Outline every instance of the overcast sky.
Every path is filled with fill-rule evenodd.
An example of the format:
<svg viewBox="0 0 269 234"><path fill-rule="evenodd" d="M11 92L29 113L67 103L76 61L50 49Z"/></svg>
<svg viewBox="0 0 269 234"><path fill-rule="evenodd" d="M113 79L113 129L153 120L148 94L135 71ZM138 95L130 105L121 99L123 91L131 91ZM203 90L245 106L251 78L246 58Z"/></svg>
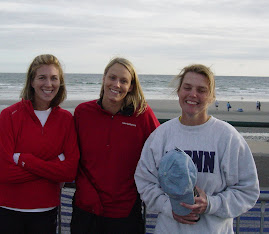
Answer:
<svg viewBox="0 0 269 234"><path fill-rule="evenodd" d="M269 76L269 0L135 0L131 1L119 0L50 0L43 1L37 0L5 0L0 0L0 72L25 72L34 57L44 53L51 53L58 57L64 66L64 71L70 73L102 73L109 60L116 56L121 56L130 60L136 68L139 74L177 74L183 67L192 63L200 63L211 66L216 75Z"/></svg>

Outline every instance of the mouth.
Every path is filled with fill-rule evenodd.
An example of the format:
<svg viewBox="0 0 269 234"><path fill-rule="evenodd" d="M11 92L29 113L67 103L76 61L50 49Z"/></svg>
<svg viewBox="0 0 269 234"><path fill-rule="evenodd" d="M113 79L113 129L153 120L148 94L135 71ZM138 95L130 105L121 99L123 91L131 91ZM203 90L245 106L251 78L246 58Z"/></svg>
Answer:
<svg viewBox="0 0 269 234"><path fill-rule="evenodd" d="M51 94L53 91L54 90L41 90L46 94Z"/></svg>
<svg viewBox="0 0 269 234"><path fill-rule="evenodd" d="M121 92L113 89L110 89L111 92L117 94L118 94L120 93Z"/></svg>
<svg viewBox="0 0 269 234"><path fill-rule="evenodd" d="M189 104L194 105L198 105L200 103L193 101L187 100L186 103Z"/></svg>

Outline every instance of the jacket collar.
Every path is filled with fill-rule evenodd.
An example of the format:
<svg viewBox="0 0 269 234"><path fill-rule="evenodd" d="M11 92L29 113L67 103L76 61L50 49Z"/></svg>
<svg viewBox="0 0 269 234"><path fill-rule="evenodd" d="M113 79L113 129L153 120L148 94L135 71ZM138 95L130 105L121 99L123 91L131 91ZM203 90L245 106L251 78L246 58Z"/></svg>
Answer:
<svg viewBox="0 0 269 234"><path fill-rule="evenodd" d="M26 108L30 115L31 115L32 119L37 120L39 121L36 115L35 116L33 105L31 100L28 100L22 99L22 101L21 101L23 106ZM50 114L51 114L60 107L58 105L57 107L53 107Z"/></svg>
<svg viewBox="0 0 269 234"><path fill-rule="evenodd" d="M132 104L130 104L130 105L124 108L122 109L124 110L118 110L120 111L116 113L119 114L126 116L130 116L134 114L134 108ZM104 109L102 105L102 100L101 98L97 100L97 104L104 110Z"/></svg>

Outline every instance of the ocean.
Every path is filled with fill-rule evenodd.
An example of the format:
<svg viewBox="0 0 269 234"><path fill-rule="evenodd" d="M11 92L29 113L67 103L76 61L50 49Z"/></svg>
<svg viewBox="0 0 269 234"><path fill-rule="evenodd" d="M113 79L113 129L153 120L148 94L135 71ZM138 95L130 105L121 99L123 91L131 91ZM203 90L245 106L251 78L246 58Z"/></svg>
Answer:
<svg viewBox="0 0 269 234"><path fill-rule="evenodd" d="M269 81L269 77L257 77L235 76L215 76L216 86L216 98L220 101L263 101L269 101L269 94L268 89ZM73 74L67 73L65 76L67 91L67 100L89 100L98 98L102 80L102 74ZM140 82L146 99L177 99L177 97L173 91L175 87L171 87L171 82L174 77L173 75L139 75ZM25 81L25 73L0 73L0 100L18 100Z"/></svg>

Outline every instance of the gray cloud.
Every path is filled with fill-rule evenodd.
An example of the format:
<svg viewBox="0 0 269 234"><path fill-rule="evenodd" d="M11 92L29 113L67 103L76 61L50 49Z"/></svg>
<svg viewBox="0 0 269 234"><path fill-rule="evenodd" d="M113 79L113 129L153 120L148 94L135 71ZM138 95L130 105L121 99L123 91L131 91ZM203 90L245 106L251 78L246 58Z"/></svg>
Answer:
<svg viewBox="0 0 269 234"><path fill-rule="evenodd" d="M171 73L184 63L193 62L216 64L217 72L226 75L248 75L246 74L235 74L236 69L227 69L228 64L246 66L251 63L258 64L257 71L261 75L266 75L265 64L268 58L269 44L269 18L268 14L269 4L267 0L252 0L238 1L222 0L218 1L204 0L190 0L186 1L170 0L159 1L155 0L137 0L128 2L121 0L114 1L106 0L89 1L85 0L31 1L8 1L0 0L0 72L24 72L28 63L39 53L53 53L64 61L67 72L102 72L105 65L111 57L117 55L124 56L132 60L134 64L138 64L138 69L143 73L160 73L167 74ZM243 70L248 74L253 71ZM221 64L225 64L222 69Z"/></svg>

